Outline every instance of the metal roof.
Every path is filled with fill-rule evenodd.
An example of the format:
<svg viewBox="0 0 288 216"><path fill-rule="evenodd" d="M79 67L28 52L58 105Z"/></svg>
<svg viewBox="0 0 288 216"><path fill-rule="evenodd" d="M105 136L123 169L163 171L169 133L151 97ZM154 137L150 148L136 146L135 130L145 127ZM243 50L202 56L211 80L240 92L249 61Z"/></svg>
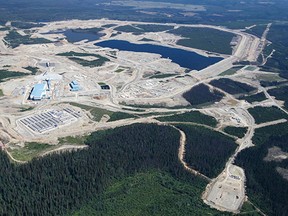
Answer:
<svg viewBox="0 0 288 216"><path fill-rule="evenodd" d="M31 91L30 98L33 99L41 99L43 95L45 92L46 85L43 83L40 83L36 84L33 88L32 93Z"/></svg>

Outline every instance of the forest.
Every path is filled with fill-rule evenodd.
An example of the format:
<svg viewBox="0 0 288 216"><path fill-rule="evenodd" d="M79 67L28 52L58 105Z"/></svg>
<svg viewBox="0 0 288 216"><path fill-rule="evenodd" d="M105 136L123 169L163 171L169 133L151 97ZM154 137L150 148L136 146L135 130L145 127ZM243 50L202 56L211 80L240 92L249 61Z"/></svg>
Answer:
<svg viewBox="0 0 288 216"><path fill-rule="evenodd" d="M248 129L247 127L240 127L228 126L224 128L224 132L225 132L231 135L235 136L239 138L243 138L245 135Z"/></svg>
<svg viewBox="0 0 288 216"><path fill-rule="evenodd" d="M179 45L195 48L212 52L230 55L232 53L232 49L230 45L230 43L232 39L235 35L234 34L221 31L213 29L205 28L194 28L182 27L175 29L168 32L182 37L185 39L181 39L176 43Z"/></svg>
<svg viewBox="0 0 288 216"><path fill-rule="evenodd" d="M203 204L200 199L201 193L204 189L207 182L192 175L184 170L178 159L178 152L180 135L178 131L168 126L160 126L153 124L134 124L134 125L103 131L98 131L93 133L86 139L85 144L89 145L89 149L72 152L67 152L60 155L56 154L32 160L29 164L18 165L11 163L5 153L1 152L0 155L1 164L0 169L2 175L0 175L0 215L65 215L78 209L85 205L91 200L103 195L109 191L107 188L141 172L146 173L155 170L169 176L170 179L165 187L179 188L178 186L172 187L174 183L194 185L191 190L191 194L179 189L177 194L190 197L191 202L189 205L199 208L200 215L212 214L216 215L217 211L211 209ZM208 140L205 131L195 129L193 136L200 138L204 146L210 145L214 135L210 133ZM104 206L108 212L110 207ZM199 137L194 134L199 132ZM208 149L201 149L206 152Z"/></svg>
<svg viewBox="0 0 288 216"><path fill-rule="evenodd" d="M13 30L12 30L5 36L4 40L8 42L8 46L12 47L10 48L15 48L21 45L22 44L30 45L33 44L37 44L50 43L52 42L44 38L33 38L29 36L31 35L26 35L24 36L20 35L17 31Z"/></svg>
<svg viewBox="0 0 288 216"><path fill-rule="evenodd" d="M284 101L284 106L287 110L288 108L288 93L287 95L288 90L288 86L281 86L283 87L279 87L272 89L268 90L268 93L273 96L278 100L280 100Z"/></svg>
<svg viewBox="0 0 288 216"><path fill-rule="evenodd" d="M190 125L175 125L180 129L185 132L187 139L186 149L185 156L185 160L189 166L211 178L217 177L221 172L224 168L226 162L236 149L237 146L234 140L222 134L203 127L198 127Z"/></svg>
<svg viewBox="0 0 288 216"><path fill-rule="evenodd" d="M247 96L243 96L239 97L239 99L244 100L245 100L250 103L263 101L267 99L264 93L262 92L259 93Z"/></svg>
<svg viewBox="0 0 288 216"><path fill-rule="evenodd" d="M236 164L244 168L247 180L247 192L250 200L260 208L268 215L288 215L288 181L283 178L276 170L276 167L288 168L288 160L283 160L280 162L268 162L263 160L266 156L268 152L268 149L274 146L280 147L284 152L288 152L287 142L288 136L288 123L284 123L267 127L256 129L255 134L253 138L253 142L256 146L245 150L241 152L236 159Z"/></svg>
<svg viewBox="0 0 288 216"><path fill-rule="evenodd" d="M211 92L208 86L204 84L199 84L183 94L183 96L191 105L195 107L199 107L207 105L220 101L223 97L224 96L221 92L217 91L215 91Z"/></svg>
<svg viewBox="0 0 288 216"><path fill-rule="evenodd" d="M217 121L214 117L203 114L201 112L197 111L189 111L191 112L186 112L181 114L177 114L168 116L159 117L156 119L160 121L173 122L189 122L194 123L207 125L213 127L214 127L217 125Z"/></svg>
<svg viewBox="0 0 288 216"><path fill-rule="evenodd" d="M269 107L255 106L257 107L249 108L248 110L255 120L255 123L258 124L266 122L273 121L281 119L286 119L288 118L287 114L277 107L275 106Z"/></svg>
<svg viewBox="0 0 288 216"><path fill-rule="evenodd" d="M222 78L220 79L211 81L210 84L216 87L221 89L226 92L233 95L241 95L250 93L256 90L257 89L253 87L244 83L235 81L227 78Z"/></svg>

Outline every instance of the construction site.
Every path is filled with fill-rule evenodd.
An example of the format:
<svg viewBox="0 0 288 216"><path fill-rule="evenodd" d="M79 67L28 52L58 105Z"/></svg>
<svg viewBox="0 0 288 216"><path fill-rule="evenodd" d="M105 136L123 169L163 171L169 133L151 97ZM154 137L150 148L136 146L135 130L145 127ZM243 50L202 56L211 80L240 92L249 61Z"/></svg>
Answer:
<svg viewBox="0 0 288 216"><path fill-rule="evenodd" d="M232 48L232 54L221 54L193 48L186 47L176 44L182 37L165 31L159 32L146 32L139 34L134 34L125 32L119 33L115 28L130 25L158 25L154 23L127 22L103 19L86 21L74 20L45 23L43 27L34 27L32 37L42 37L51 43L26 45L22 44L13 49L3 43L8 32L0 32L0 69L20 72L22 76L9 78L0 83L0 88L3 92L0 108L0 124L3 129L0 135L5 138L4 146L9 150L9 145L22 145L26 142L37 142L57 145L59 138L88 134L96 130L112 128L135 123L159 123L154 117L159 113L171 115L171 106L174 112L199 111L204 114L214 117L219 124L215 130L220 131L226 126L247 127L248 131L242 139L237 139L238 149L228 161L225 168L217 178L211 180L203 196L204 202L213 207L222 211L238 212L246 198L245 191L245 175L243 169L232 164L234 159L241 150L253 146L252 139L255 128L264 126L264 124L256 124L252 116L247 110L256 106L275 106L281 108L281 101L277 101L266 92L255 78L260 74L260 70L256 65L253 69L242 66L232 74L225 73L239 63L244 61L255 62L266 44L266 34L261 38L241 30L228 29L224 27L207 25L195 25L163 24L175 29L182 27L211 29L230 33L234 35L230 44ZM97 42L111 40L123 40L138 44L148 43L192 52L204 58L219 58L217 62L199 70L183 67L169 58L164 58L159 54L154 53L126 51L94 45ZM238 99L231 94L210 84L210 82L221 78L229 78L236 82L241 80L254 87L256 92L264 92L267 99L260 104L256 103L251 104L246 101ZM219 102L202 107L194 107L189 110L189 103L182 94L201 84L208 86L210 92L217 91L224 95ZM62 32L68 29L83 29L101 28L101 36L98 40L89 41L84 39L73 43L69 42ZM116 111L135 116L114 121L108 121ZM94 107L105 111L96 121L92 112ZM31 74L26 68L29 67L37 68L37 73ZM26 35L22 30L17 30L19 34ZM139 115L139 111L148 116Z"/></svg>

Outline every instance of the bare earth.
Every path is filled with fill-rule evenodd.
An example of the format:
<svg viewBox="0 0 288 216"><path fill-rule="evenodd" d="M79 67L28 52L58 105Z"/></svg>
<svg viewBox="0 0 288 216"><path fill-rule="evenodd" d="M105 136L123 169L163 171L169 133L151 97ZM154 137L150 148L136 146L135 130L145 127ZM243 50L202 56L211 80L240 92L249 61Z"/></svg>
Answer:
<svg viewBox="0 0 288 216"><path fill-rule="evenodd" d="M186 69L156 54L146 53L136 53L109 49L95 46L95 41L88 42L68 43L61 33L45 34L49 32L64 29L89 28L102 27L110 23L115 26L103 29L104 34L99 41L106 40L110 38L129 41L135 43L143 43L142 38L153 40L152 44L158 44L192 51L205 56L216 56L203 50L182 47L176 44L181 37L170 34L166 32L146 33L135 35L128 33L116 34L115 27L136 24L159 24L100 19L102 20L72 20L47 23L44 27L35 28L32 37L43 37L54 42L50 44L22 45L14 49L8 48L2 40L8 32L0 32L0 69L5 69L5 65L9 65L9 70L29 73L24 67L30 66L39 68L38 76L27 76L8 80L0 84L4 94L0 99L0 131L1 147L6 150L9 156L13 159L9 151L9 145L17 145L22 146L26 142L37 142L57 145L60 137L74 136L86 134L99 130L118 127L135 123L160 123L153 119L157 114L146 117L124 119L113 122L106 122L110 117L106 115L101 117L101 122L93 121L89 111L67 104L72 102L100 108L115 112L123 112L131 114L139 114L135 108L124 104L145 105L162 104L166 106L184 106L189 103L182 97L183 93L202 83L208 85L211 90L221 91L225 96L220 102L203 108L193 109L216 118L219 123L216 130L220 131L225 125L249 127L245 137L236 141L239 146L227 162L225 168L217 178L211 180L199 172L188 167L184 160L186 135L180 130L181 137L179 152L179 158L185 169L210 181L202 197L205 203L218 210L238 213L245 199L245 174L243 169L232 164L238 153L244 149L253 146L252 139L255 129L269 125L278 124L287 120L283 119L258 125L247 110L255 106L276 106L287 113L282 107L282 102L276 100L268 94L267 89L263 88L257 80L259 69L255 65L255 71L248 70L244 67L232 75L219 75L240 61L255 61L262 52L264 47L267 43L266 36L271 25L269 24L261 39L240 30L232 30L221 26L165 24L177 28L182 26L198 28L210 28L233 33L237 35L237 40L232 55L220 55L223 60L200 71L193 70L185 74ZM222 77L244 82L256 87L259 92L264 92L268 99L260 103L250 104L208 84L211 81ZM110 60L100 67L84 67L64 56L56 55L71 51L88 54L98 54ZM40 101L27 100L34 85L47 80L51 80L51 89L47 93L47 98ZM143 113L170 113L171 109L165 108L143 108ZM86 146L72 146L68 144L52 151L57 152L86 148ZM51 111L56 115L51 117L55 122L60 118L62 123L50 124L41 118ZM152 79L146 78L156 73L167 74L175 74L175 76L158 79ZM74 92L70 91L69 83L73 80L77 81L81 87L80 91ZM195 6L187 9L187 16L191 16L198 11L206 9L202 6ZM110 85L110 90L102 90L99 83L104 83ZM92 61L98 58L91 56L79 57L86 61ZM185 107L172 110L179 113L189 111ZM122 3L134 6L134 1L123 1ZM73 115L67 109L79 114L80 117ZM274 157L274 153L268 154L268 158ZM26 34L19 30L18 34ZM147 9L144 4L141 9ZM179 3L178 7L185 7ZM23 107L28 110L22 112ZM281 174L285 172L279 168ZM168 5L159 5L164 8ZM23 120L33 121L27 123ZM47 151L44 155L51 153Z"/></svg>

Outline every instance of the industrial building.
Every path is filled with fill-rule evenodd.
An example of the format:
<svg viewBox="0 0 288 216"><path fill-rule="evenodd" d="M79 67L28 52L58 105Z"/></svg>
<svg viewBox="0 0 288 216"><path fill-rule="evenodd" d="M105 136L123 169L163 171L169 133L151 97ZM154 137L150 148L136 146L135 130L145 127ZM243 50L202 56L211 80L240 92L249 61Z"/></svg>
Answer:
<svg viewBox="0 0 288 216"><path fill-rule="evenodd" d="M45 95L46 97L46 83L39 83L35 85L32 90L29 97L32 100L41 100Z"/></svg>
<svg viewBox="0 0 288 216"><path fill-rule="evenodd" d="M80 87L77 81L73 80L75 81L73 81L69 84L71 88L70 91L79 91L80 89Z"/></svg>
<svg viewBox="0 0 288 216"><path fill-rule="evenodd" d="M101 85L101 89L104 90L110 90L110 86L108 85Z"/></svg>
<svg viewBox="0 0 288 216"><path fill-rule="evenodd" d="M41 133L47 132L47 131L55 129L61 126L63 126L76 121L77 119L81 118L81 114L73 109L71 108L65 108L62 110L49 110L20 119L20 122L25 126L34 132Z"/></svg>

